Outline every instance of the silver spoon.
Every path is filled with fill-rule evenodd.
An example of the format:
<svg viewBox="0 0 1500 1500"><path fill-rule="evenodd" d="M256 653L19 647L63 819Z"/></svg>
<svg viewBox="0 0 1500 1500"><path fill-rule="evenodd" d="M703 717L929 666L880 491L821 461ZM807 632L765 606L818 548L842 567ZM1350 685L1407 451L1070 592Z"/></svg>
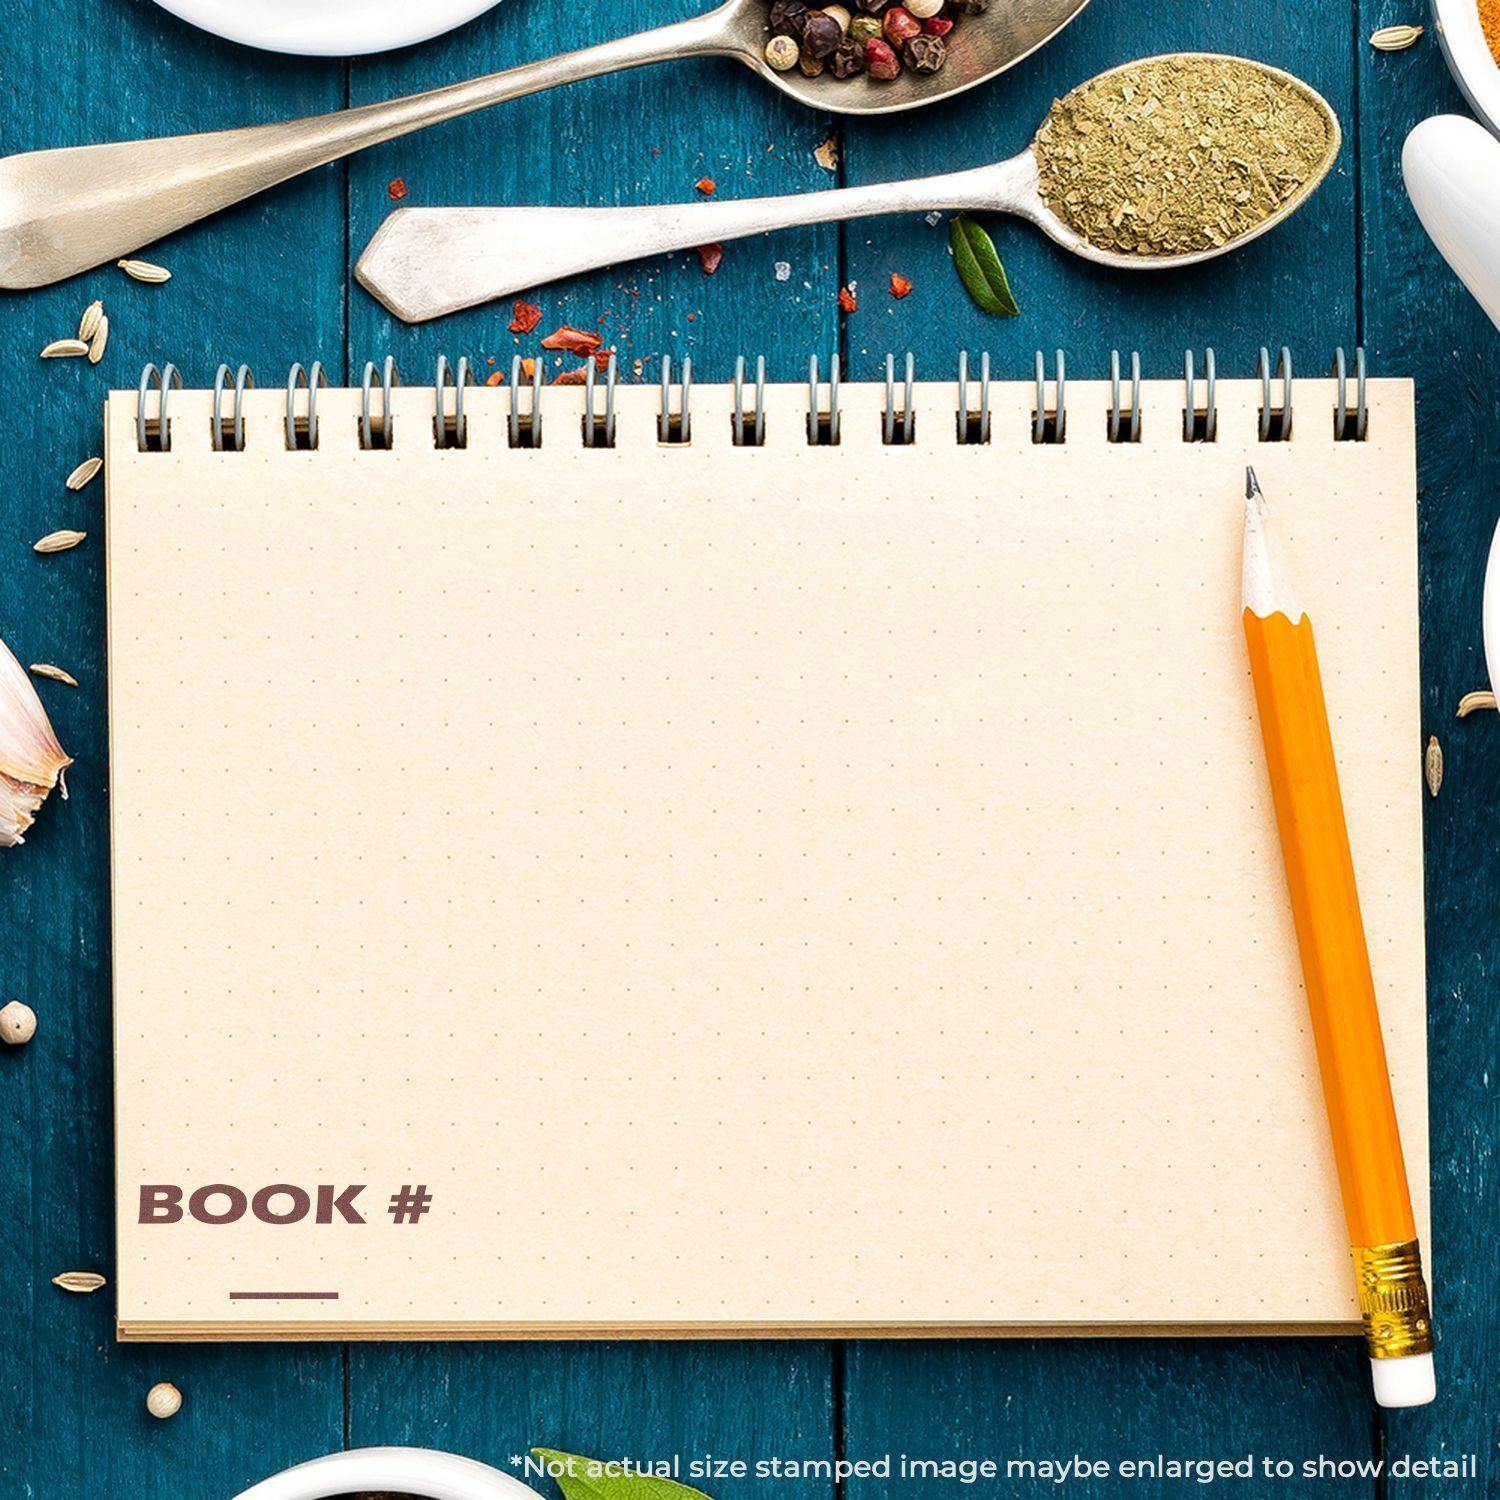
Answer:
<svg viewBox="0 0 1500 1500"><path fill-rule="evenodd" d="M1010 213L1033 223L1062 247L1091 262L1118 269L1174 269L1221 256L1264 234L1295 211L1319 185L1337 155L1342 135L1334 111L1312 87L1277 68L1250 64L1294 86L1323 113L1329 128L1329 150L1307 182L1274 214L1232 240L1209 249L1171 255L1127 254L1098 248L1080 236L1043 201L1033 147L1008 160L975 169L920 179L780 197L627 208L552 208L548 207L403 209L390 214L359 258L355 277L396 316L408 322L423 321L568 276L623 261L794 226L895 213L972 209ZM1100 74L1101 78L1158 59L1140 59ZM1177 53L1168 57L1189 58L1211 54Z"/></svg>
<svg viewBox="0 0 1500 1500"><path fill-rule="evenodd" d="M763 59L769 0L730 0L704 15L651 31L415 95L294 121L188 136L31 152L0 159L0 289L45 285L122 255L309 169L410 132L508 100L590 77L685 57L718 55L737 58L789 96L823 112L878 114L910 109L967 90L1007 69L1044 43L1082 10L1089 0L1012 0L964 21L943 73L891 80L806 78L799 72L777 73Z"/></svg>

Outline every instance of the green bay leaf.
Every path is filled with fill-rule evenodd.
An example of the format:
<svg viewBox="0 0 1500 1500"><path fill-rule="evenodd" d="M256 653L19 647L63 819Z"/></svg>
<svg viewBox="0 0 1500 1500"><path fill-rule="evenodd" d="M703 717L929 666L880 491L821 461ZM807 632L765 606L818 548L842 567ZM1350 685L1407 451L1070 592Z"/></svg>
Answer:
<svg viewBox="0 0 1500 1500"><path fill-rule="evenodd" d="M555 1478L566 1500L710 1500L703 1492L676 1481L647 1474L610 1472L615 1467L604 1461L539 1447L531 1450L534 1457L545 1464L562 1466L563 1470Z"/></svg>
<svg viewBox="0 0 1500 1500"><path fill-rule="evenodd" d="M950 243L956 268L962 284L979 307L987 313L1004 317L1018 316L1019 308L1009 286L1007 276L991 238L985 230L964 215L957 215L950 224Z"/></svg>

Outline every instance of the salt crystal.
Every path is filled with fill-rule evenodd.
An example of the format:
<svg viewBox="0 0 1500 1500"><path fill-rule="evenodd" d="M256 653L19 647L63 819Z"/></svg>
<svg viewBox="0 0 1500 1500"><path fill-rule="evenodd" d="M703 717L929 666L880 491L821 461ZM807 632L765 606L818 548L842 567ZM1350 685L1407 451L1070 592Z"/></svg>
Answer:
<svg viewBox="0 0 1500 1500"><path fill-rule="evenodd" d="M779 282L785 282L790 279L792 270L790 263L785 261L776 261L774 268L775 279Z"/></svg>

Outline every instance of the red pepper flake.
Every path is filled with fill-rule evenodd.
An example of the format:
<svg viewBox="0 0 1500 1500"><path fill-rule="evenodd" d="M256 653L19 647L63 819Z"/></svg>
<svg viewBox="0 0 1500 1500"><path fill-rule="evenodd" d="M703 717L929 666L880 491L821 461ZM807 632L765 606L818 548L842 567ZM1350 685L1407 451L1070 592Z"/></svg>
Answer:
<svg viewBox="0 0 1500 1500"><path fill-rule="evenodd" d="M890 290L892 297L898 300L906 298L911 292L913 288L910 280L901 274L893 272L890 277Z"/></svg>
<svg viewBox="0 0 1500 1500"><path fill-rule="evenodd" d="M932 36L945 37L954 29L954 19L943 16L934 16L925 20L923 27L925 33Z"/></svg>
<svg viewBox="0 0 1500 1500"><path fill-rule="evenodd" d="M563 324L542 340L542 347L549 350L561 350L581 355L591 354L600 347L602 340L598 334Z"/></svg>
<svg viewBox="0 0 1500 1500"><path fill-rule="evenodd" d="M615 349L611 348L601 348L595 352L593 358L596 368L602 372L607 372L611 358L615 356Z"/></svg>
<svg viewBox="0 0 1500 1500"><path fill-rule="evenodd" d="M720 266L724 257L724 252L722 244L716 242L697 247L696 252L699 258L705 275L712 276Z"/></svg>
<svg viewBox="0 0 1500 1500"><path fill-rule="evenodd" d="M847 314L851 314L857 311L858 304L856 294L850 286L844 286L838 292L837 301L840 311Z"/></svg>
<svg viewBox="0 0 1500 1500"><path fill-rule="evenodd" d="M712 196L716 191L717 185L714 179L706 176L699 179L695 185L697 191L704 196Z"/></svg>
<svg viewBox="0 0 1500 1500"><path fill-rule="evenodd" d="M588 366L586 365L559 373L553 380L552 384L559 386L580 386L586 384Z"/></svg>
<svg viewBox="0 0 1500 1500"><path fill-rule="evenodd" d="M403 178L397 177L391 180L388 185L388 196L393 202L406 198L408 190Z"/></svg>
<svg viewBox="0 0 1500 1500"><path fill-rule="evenodd" d="M504 381L504 374L501 370L496 370L487 377L486 385L492 387L501 385Z"/></svg>
<svg viewBox="0 0 1500 1500"><path fill-rule="evenodd" d="M529 381L533 379L536 371L536 361L532 358L527 357L522 360L522 372L523 378Z"/></svg>
<svg viewBox="0 0 1500 1500"><path fill-rule="evenodd" d="M512 334L523 335L534 331L541 318L541 309L536 305L518 299L513 305L513 316L508 328Z"/></svg>

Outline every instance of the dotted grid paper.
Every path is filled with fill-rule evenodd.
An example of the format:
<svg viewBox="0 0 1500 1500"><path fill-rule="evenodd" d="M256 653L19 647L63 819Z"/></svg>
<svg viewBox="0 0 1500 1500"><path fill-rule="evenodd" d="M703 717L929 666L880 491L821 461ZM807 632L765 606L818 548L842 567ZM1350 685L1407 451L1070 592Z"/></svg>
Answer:
<svg viewBox="0 0 1500 1500"><path fill-rule="evenodd" d="M729 391L695 388L691 446L657 446L655 390L622 388L615 450L581 447L581 392L546 390L543 447L509 449L504 389L469 392L470 446L434 452L431 390L397 389L392 451L357 449L358 393L323 392L319 452L285 451L281 392L247 393L245 452L210 451L208 394L176 394L170 454L136 451L133 392L110 397L108 510L121 1332L132 1337L1057 1328L1345 1328L1356 1319L1347 1253L1239 620L1241 505L1247 459L1283 523L1319 640L1405 1140L1425 1232L1426 1095L1413 411L1408 382L1372 382L1368 442L1333 442L1331 381L1302 381L1291 442L1256 442L1257 383L1221 382L1218 442L1183 444L1180 382L1147 383L1139 444L1106 443L1107 384L1070 384L1066 444L1031 444L1031 385L996 385L991 444L957 445L952 385L918 386L913 446L880 443L881 387L846 387L841 446L807 447L803 388L771 387L764 449L732 447ZM237 1186L250 1206L236 1222L138 1223L141 1186ZM360 1185L357 1224L316 1192ZM201 1199L207 1217L234 1213L223 1193Z"/></svg>

